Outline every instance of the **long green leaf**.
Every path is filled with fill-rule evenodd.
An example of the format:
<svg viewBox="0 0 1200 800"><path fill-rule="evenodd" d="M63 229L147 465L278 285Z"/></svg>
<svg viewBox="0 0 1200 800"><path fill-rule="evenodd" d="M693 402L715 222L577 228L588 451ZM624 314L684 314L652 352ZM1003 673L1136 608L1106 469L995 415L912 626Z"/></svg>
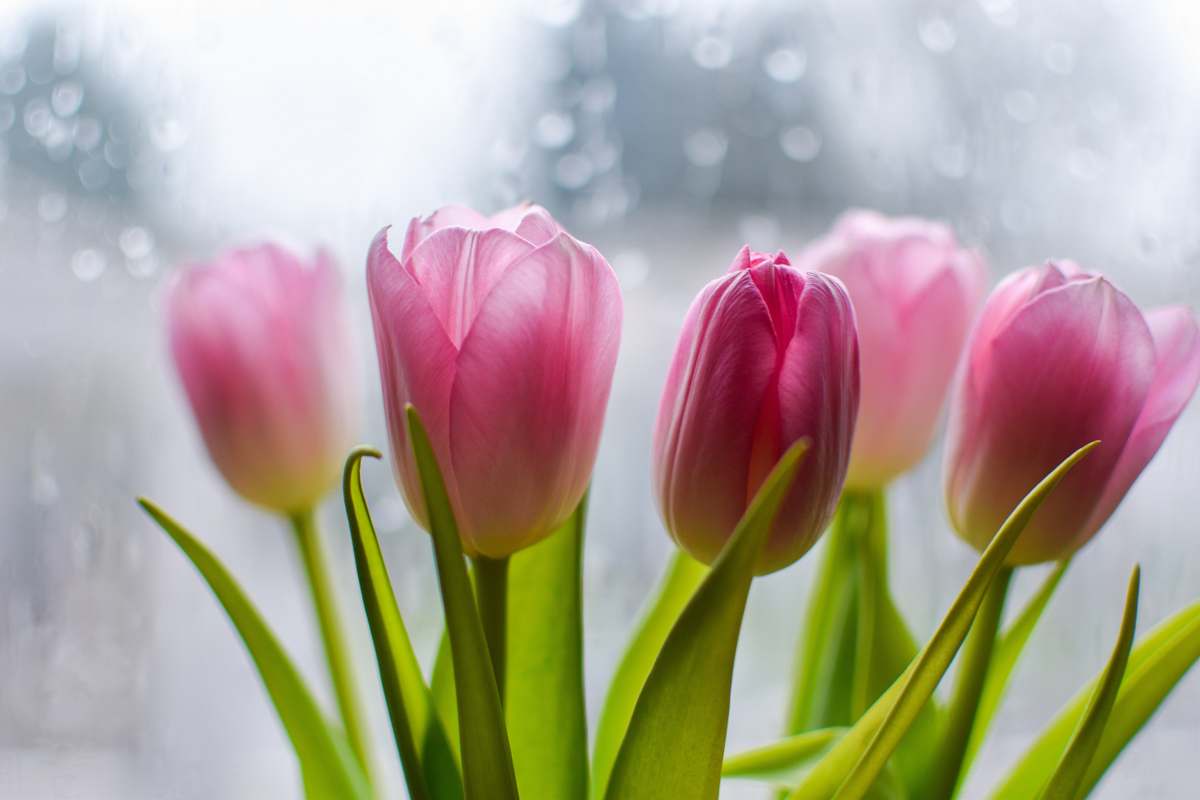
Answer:
<svg viewBox="0 0 1200 800"><path fill-rule="evenodd" d="M449 636L443 629L431 674L430 687L435 710L447 735L456 763L461 764L461 757L457 699L455 689L455 681Z"/></svg>
<svg viewBox="0 0 1200 800"><path fill-rule="evenodd" d="M984 741L992 721L1002 702L1014 669L1025 646L1071 562L1068 558L1056 565L1008 628L1001 636L994 651L959 776L958 787L963 785L976 756Z"/></svg>
<svg viewBox="0 0 1200 800"><path fill-rule="evenodd" d="M1082 719L1064 754L1041 795L1044 800L1076 800L1090 763L1096 751L1113 707L1126 669L1135 631L1140 581L1140 568L1135 566L1130 578L1122 621L1114 650L1090 698Z"/></svg>
<svg viewBox="0 0 1200 800"><path fill-rule="evenodd" d="M586 800L588 789L587 727L583 677L582 562L586 509L586 496L572 516L547 539L512 556L509 567L506 713L518 786L523 797Z"/></svg>
<svg viewBox="0 0 1200 800"><path fill-rule="evenodd" d="M837 792L841 800L864 796L935 689L966 635L991 581L1003 566L1006 557L1037 508L1062 477L1098 443L1094 442L1077 450L1036 486L1008 517L979 560L976 567L934 634L915 661L809 773L805 780L791 796L792 800L824 800Z"/></svg>
<svg viewBox="0 0 1200 800"><path fill-rule="evenodd" d="M666 796L696 800L716 800L719 788L722 756L727 728L732 674L738 636L755 567L781 503L790 488L808 440L801 440L787 450L763 483L708 574L670 632L639 697L624 740L618 752L605 797L609 800L657 800Z"/></svg>
<svg viewBox="0 0 1200 800"><path fill-rule="evenodd" d="M346 463L343 478L343 491L362 598L372 637L381 680L395 739L411 800L457 800L463 796L460 774L444 730L434 710L430 692L424 681L399 609L361 486L361 461L366 456L381 458L377 450L361 447L351 453Z"/></svg>
<svg viewBox="0 0 1200 800"><path fill-rule="evenodd" d="M1090 764L1079 796L1086 796L1127 745L1155 712L1169 693L1200 657L1200 602L1196 602L1173 615L1144 636L1133 649L1116 701L1098 748ZM1098 682L1098 677L1080 690L1047 727L992 795L995 800L1017 797L1033 797L1046 783L1075 729Z"/></svg>
<svg viewBox="0 0 1200 800"><path fill-rule="evenodd" d="M363 773L342 733L329 724L295 666L252 602L218 558L190 533L151 501L140 497L138 503L192 562L221 604L244 642L298 757L308 800L342 800L347 797L364 800L371 795Z"/></svg>
<svg viewBox="0 0 1200 800"><path fill-rule="evenodd" d="M678 549L672 559L656 597L646 610L614 674L597 724L593 754L591 797L595 800L603 798L611 771L639 695L671 629L708 571L707 567Z"/></svg>
<svg viewBox="0 0 1200 800"><path fill-rule="evenodd" d="M722 778L747 778L772 783L778 788L790 787L796 784L811 765L841 736L845 734L848 728L839 727L816 730L794 735L769 745L728 757L723 761Z"/></svg>
<svg viewBox="0 0 1200 800"><path fill-rule="evenodd" d="M464 561L459 534L441 472L425 429L415 409L410 404L406 409L409 434L429 515L440 586L451 647L458 707L464 788L468 800L516 800L518 793L504 717L481 622Z"/></svg>

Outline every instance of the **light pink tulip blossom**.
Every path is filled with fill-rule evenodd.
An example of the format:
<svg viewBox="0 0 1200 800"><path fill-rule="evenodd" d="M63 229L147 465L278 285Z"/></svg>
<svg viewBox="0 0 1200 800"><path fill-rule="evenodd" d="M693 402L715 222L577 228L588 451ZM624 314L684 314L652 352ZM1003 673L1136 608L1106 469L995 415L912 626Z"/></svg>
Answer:
<svg viewBox="0 0 1200 800"><path fill-rule="evenodd" d="M547 536L575 510L590 480L618 351L622 306L615 274L598 251L568 235L542 207L520 205L489 218L462 207L448 207L410 223L397 258L389 246L386 227L375 239L368 255L367 278L396 478L414 519L428 528L428 518L406 427L405 405L411 403L420 415L439 460L467 554L502 558Z"/></svg>
<svg viewBox="0 0 1200 800"><path fill-rule="evenodd" d="M1070 471L1037 511L1009 557L1010 564L1029 564L1065 558L1087 542L1109 517L1159 447L1200 381L1200 336L1191 311L1177 306L1144 312L1101 275L1085 272L1069 261L1058 261L1018 272L1002 282L990 296L971 338L953 396L945 466L945 490L952 524L963 539L982 551L1019 500L1062 460L1090 440L1102 443Z"/></svg>
<svg viewBox="0 0 1200 800"><path fill-rule="evenodd" d="M859 397L858 352L853 308L846 290L835 277L792 269L786 255L752 252L747 246L738 255L727 274L709 283L694 301L686 317L661 399L654 437L653 460L657 495L667 529L683 549L702 562L712 564L768 473L789 445L806 436L811 443L756 567L759 574L778 570L798 560L817 540L833 512L846 473Z"/></svg>
<svg viewBox="0 0 1200 800"><path fill-rule="evenodd" d="M929 446L955 367L986 285L986 267L978 253L961 247L948 225L916 218L889 218L872 211L853 210L840 217L831 232L809 246L796 261L801 268L831 274L843 280L856 310L862 383L860 405L846 484L863 490L881 487L919 462Z"/></svg>
<svg viewBox="0 0 1200 800"><path fill-rule="evenodd" d="M248 501L279 512L296 513L308 510L335 484L357 428L359 394L350 335L343 307L339 273L327 255L319 251L310 264L274 244L227 252L212 263L183 269L169 289L167 303L170 350L209 454L229 484Z"/></svg>

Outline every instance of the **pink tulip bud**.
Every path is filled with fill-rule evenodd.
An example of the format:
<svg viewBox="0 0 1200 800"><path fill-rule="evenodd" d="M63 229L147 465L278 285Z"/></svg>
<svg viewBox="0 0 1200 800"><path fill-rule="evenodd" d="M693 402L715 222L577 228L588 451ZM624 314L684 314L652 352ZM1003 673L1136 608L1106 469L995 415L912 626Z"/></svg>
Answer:
<svg viewBox="0 0 1200 800"><path fill-rule="evenodd" d="M990 296L971 339L955 389L946 456L945 490L951 519L959 535L981 551L1019 500L1047 473L1080 446L1098 438L1101 444L1067 475L1038 510L1009 557L1011 564L1030 564L1067 557L1088 541L1103 525L1159 447L1200 381L1200 334L1191 311L1177 307L1154 310L1144 315L1126 295L1098 274L1083 272L1072 262L1060 261L1021 271L1004 280Z"/></svg>
<svg viewBox="0 0 1200 800"><path fill-rule="evenodd" d="M706 285L688 312L663 392L654 438L654 471L658 497L666 526L677 543L698 560L712 564L772 466L789 446L805 436L811 441L790 495L786 499L756 569L761 574L777 570L798 560L817 540L833 512L846 474L859 396L858 355L853 308L839 280L821 274L794 270L782 252L773 256L744 249L739 253L727 274Z"/></svg>
<svg viewBox="0 0 1200 800"><path fill-rule="evenodd" d="M590 480L617 355L622 314L620 293L613 270L594 248L571 237L539 206L520 206L489 218L465 208L449 207L410 223L398 259L389 248L386 228L370 246L367 277L396 477L413 517L428 528L428 518L405 424L405 405L413 404L425 425L439 461L467 554L504 557L547 536L575 510Z"/></svg>
<svg viewBox="0 0 1200 800"><path fill-rule="evenodd" d="M888 218L874 212L861 210L844 213L830 233L807 248L797 261L802 268L831 274L843 280L855 307L860 348L862 393L846 485L866 489L881 487L919 462L929 446L957 361L985 287L987 271L979 254L960 247L950 227L917 218Z"/></svg>
<svg viewBox="0 0 1200 800"><path fill-rule="evenodd" d="M319 252L310 265L278 246L269 244L227 253L211 264L185 269L170 287L167 303L170 345L173 358L211 458L234 490L249 501L279 512L292 513L310 509L336 482L356 429L358 393L352 346L342 303L339 274L327 255Z"/></svg>

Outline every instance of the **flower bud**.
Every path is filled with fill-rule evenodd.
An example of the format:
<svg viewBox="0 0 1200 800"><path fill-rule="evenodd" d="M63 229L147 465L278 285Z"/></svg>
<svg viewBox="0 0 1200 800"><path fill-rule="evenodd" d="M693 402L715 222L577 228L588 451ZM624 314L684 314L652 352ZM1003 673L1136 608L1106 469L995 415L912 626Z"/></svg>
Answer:
<svg viewBox="0 0 1200 800"><path fill-rule="evenodd" d="M272 244L228 252L211 264L186 268L170 286L167 303L170 346L174 362L211 458L232 488L250 502L285 514L309 509L335 484L356 430L358 397L350 335L344 313L338 272L326 254L318 253L311 264Z"/></svg>
<svg viewBox="0 0 1200 800"><path fill-rule="evenodd" d="M1009 557L1010 564L1029 564L1066 558L1088 541L1105 522L1155 453L1200 381L1200 337L1192 312L1176 306L1142 313L1127 296L1100 275L1084 272L1072 262L1060 261L1018 272L1001 283L989 298L969 344L952 400L945 468L945 490L952 523L960 536L982 551L1013 508L1037 482L1080 446L1097 439L1102 443L1058 484L1035 514Z"/></svg>
<svg viewBox="0 0 1200 800"><path fill-rule="evenodd" d="M981 256L959 246L952 230L943 224L915 218L888 218L871 211L850 211L840 218L830 233L808 247L797 260L800 268L832 274L843 281L855 307L859 340L862 392L846 485L864 490L881 487L919 462L929 446L956 365L985 286L986 270Z"/></svg>
<svg viewBox="0 0 1200 800"><path fill-rule="evenodd" d="M410 402L421 416L437 456L467 554L502 558L547 536L575 510L590 480L617 355L622 314L621 298L614 273L597 250L569 236L541 207L521 206L489 218L465 208L450 207L410 223L398 259L389 247L386 229L377 236L368 255L367 278L393 458L398 484L415 519L427 528L429 520L406 429L405 408Z"/></svg>
<svg viewBox="0 0 1200 800"><path fill-rule="evenodd" d="M655 431L653 459L656 490L666 526L676 542L696 559L712 564L772 466L790 445L805 436L811 441L793 486L780 511L755 570L760 574L780 569L799 559L817 540L833 512L846 473L859 398L858 353L853 309L844 287L833 277L793 269L782 252L773 256L746 249L741 250L728 273L704 287L687 314L662 397Z"/></svg>

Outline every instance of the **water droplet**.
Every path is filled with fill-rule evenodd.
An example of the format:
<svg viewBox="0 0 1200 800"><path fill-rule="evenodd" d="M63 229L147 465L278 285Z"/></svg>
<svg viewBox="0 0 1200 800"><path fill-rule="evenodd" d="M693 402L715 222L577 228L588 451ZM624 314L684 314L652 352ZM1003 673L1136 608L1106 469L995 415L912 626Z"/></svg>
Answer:
<svg viewBox="0 0 1200 800"><path fill-rule="evenodd" d="M55 86L51 95L51 105L57 116L65 118L74 115L79 109L83 101L84 91L82 85L75 81L63 81Z"/></svg>
<svg viewBox="0 0 1200 800"><path fill-rule="evenodd" d="M957 35L954 27L945 17L935 16L918 23L918 36L923 46L933 53L946 53L953 49L957 40Z"/></svg>
<svg viewBox="0 0 1200 800"><path fill-rule="evenodd" d="M70 157L73 150L73 127L61 120L53 117L43 138L43 142L49 159L54 162L60 163Z"/></svg>
<svg viewBox="0 0 1200 800"><path fill-rule="evenodd" d="M591 162L586 156L576 153L572 153L563 156L558 161L555 168L555 179L560 186L568 190L578 190L587 184L593 175L593 167Z"/></svg>
<svg viewBox="0 0 1200 800"><path fill-rule="evenodd" d="M961 179L968 174L970 167L970 159L965 145L961 143L947 143L934 148L930 155L930 162L935 172L943 177L951 179Z"/></svg>
<svg viewBox="0 0 1200 800"><path fill-rule="evenodd" d="M88 282L94 281L102 275L107 265L104 255L96 249L84 248L75 253L71 261L71 270L80 281Z"/></svg>
<svg viewBox="0 0 1200 800"><path fill-rule="evenodd" d="M44 222L53 223L61 221L65 216L68 210L68 203L67 198L63 193L50 191L41 195L38 201L38 215Z"/></svg>
<svg viewBox="0 0 1200 800"><path fill-rule="evenodd" d="M710 128L703 128L692 133L685 139L684 150L687 158L692 164L702 167L714 166L720 164L725 157L728 146L728 139L722 131Z"/></svg>
<svg viewBox="0 0 1200 800"><path fill-rule="evenodd" d="M1004 97L1004 107L1009 116L1016 121L1025 124L1032 122L1036 119L1038 109L1037 98L1032 92L1025 90L1014 90L1006 93Z"/></svg>
<svg viewBox="0 0 1200 800"><path fill-rule="evenodd" d="M778 248L781 236L781 227L779 221L773 216L757 214L750 214L739 218L738 227L741 241L750 244L753 249L760 251L770 251Z"/></svg>
<svg viewBox="0 0 1200 800"><path fill-rule="evenodd" d="M126 259L126 269L131 276L137 279L144 279L153 276L156 272L159 265L157 257L152 252L143 257L139 258Z"/></svg>
<svg viewBox="0 0 1200 800"><path fill-rule="evenodd" d="M557 27L566 27L575 21L580 15L582 8L582 0L537 0L527 4L527 8L534 18L546 25Z"/></svg>
<svg viewBox="0 0 1200 800"><path fill-rule="evenodd" d="M52 117L49 105L45 98L37 97L30 100L24 108L23 121L26 132L35 139L42 139L49 131Z"/></svg>
<svg viewBox="0 0 1200 800"><path fill-rule="evenodd" d="M779 48L766 55L763 60L763 68L767 75L774 80L783 83L790 83L798 81L805 74L807 62L806 56L803 51L790 48Z"/></svg>
<svg viewBox="0 0 1200 800"><path fill-rule="evenodd" d="M90 151L99 145L103 134L103 129L98 120L87 116L80 116L77 121L75 126L74 143L76 148L82 151Z"/></svg>
<svg viewBox="0 0 1200 800"><path fill-rule="evenodd" d="M809 162L816 158L820 151L822 143L820 136L811 128L802 125L792 127L785 130L780 134L780 146L786 157L799 162Z"/></svg>
<svg viewBox="0 0 1200 800"><path fill-rule="evenodd" d="M162 151L167 152L177 150L185 144L188 138L188 131L185 125L178 119L164 115L156 115L150 121L150 137L155 147Z"/></svg>
<svg viewBox="0 0 1200 800"><path fill-rule="evenodd" d="M732 48L728 41L711 35L707 35L699 39L694 45L691 52L694 60L699 66L706 69L715 70L723 68L730 63L732 56Z"/></svg>
<svg viewBox="0 0 1200 800"><path fill-rule="evenodd" d="M17 64L6 67L0 71L0 92L10 95L14 95L21 91L25 86L27 77L24 69L21 65Z"/></svg>
<svg viewBox="0 0 1200 800"><path fill-rule="evenodd" d="M1071 45L1063 42L1054 42L1047 46L1044 55L1044 62L1049 70L1061 75L1068 75L1073 72L1075 64L1075 50Z"/></svg>
<svg viewBox="0 0 1200 800"><path fill-rule="evenodd" d="M80 162L77 171L80 182L84 189L88 191L96 191L104 187L109 181L111 174L111 168L105 160L98 155L92 155Z"/></svg>
<svg viewBox="0 0 1200 800"><path fill-rule="evenodd" d="M1019 18L1019 11L1014 0L979 0L981 8L992 23L1004 27L1010 27L1016 24Z"/></svg>
<svg viewBox="0 0 1200 800"><path fill-rule="evenodd" d="M587 112L595 114L602 114L610 110L615 103L616 95L616 87L613 81L606 77L599 77L588 81L581 89L581 106Z"/></svg>
<svg viewBox="0 0 1200 800"><path fill-rule="evenodd" d="M538 119L534 129L534 138L538 145L547 149L558 149L569 143L574 136L575 126L571 116L562 112L547 112Z"/></svg>

